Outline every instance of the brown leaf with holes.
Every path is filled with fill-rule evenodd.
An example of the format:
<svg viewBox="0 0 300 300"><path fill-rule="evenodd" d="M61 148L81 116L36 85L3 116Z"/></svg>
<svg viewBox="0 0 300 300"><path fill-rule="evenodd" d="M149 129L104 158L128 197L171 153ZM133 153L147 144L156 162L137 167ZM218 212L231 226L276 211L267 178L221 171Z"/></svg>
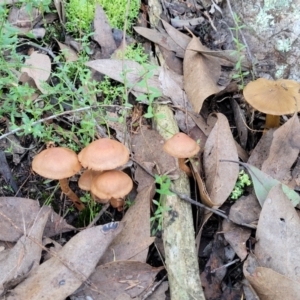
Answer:
<svg viewBox="0 0 300 300"><path fill-rule="evenodd" d="M272 187L262 208L256 232L256 238L257 242L255 246L255 254L260 266L270 268L279 273L291 279L300 282L300 262L299 258L300 254L300 219L294 207L283 191L281 184Z"/></svg>
<svg viewBox="0 0 300 300"><path fill-rule="evenodd" d="M250 254L247 260L244 264L243 269L244 274L247 279L251 284L258 296L260 300L279 300L283 299L290 300L299 299L300 292L300 288L299 281L289 278L269 268L259 266L259 264L256 259L255 256Z"/></svg>

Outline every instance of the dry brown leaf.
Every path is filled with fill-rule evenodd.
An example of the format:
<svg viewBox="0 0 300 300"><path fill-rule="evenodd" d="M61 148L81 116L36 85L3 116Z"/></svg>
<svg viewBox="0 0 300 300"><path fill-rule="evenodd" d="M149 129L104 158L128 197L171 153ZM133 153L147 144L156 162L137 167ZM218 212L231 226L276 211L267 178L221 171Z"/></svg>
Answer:
<svg viewBox="0 0 300 300"><path fill-rule="evenodd" d="M166 31L175 43L181 48L185 51L187 47L191 40L191 38L185 34L181 32L176 29L171 25L167 22L163 20L161 20Z"/></svg>
<svg viewBox="0 0 300 300"><path fill-rule="evenodd" d="M154 268L149 265L148 264L136 261L118 261L114 262L111 262L97 267L89 279L92 285L93 286L97 286L100 291L101 289L101 294L96 292L87 286L81 291L73 295L79 298L99 300L106 299L115 299L123 294L130 296L130 299L134 298L137 299L145 290L151 286L154 281L156 274L163 268ZM117 299L124 299L123 297Z"/></svg>
<svg viewBox="0 0 300 300"><path fill-rule="evenodd" d="M254 225L257 224L261 210L261 207L257 199L254 195L250 194L250 195L241 197L231 206L229 216L230 220L237 224L241 225L248 224Z"/></svg>
<svg viewBox="0 0 300 300"><path fill-rule="evenodd" d="M218 58L220 64L224 66L233 66L241 59L241 55L236 53L236 51L231 50L213 51L207 48L206 47L201 49L196 46L191 46L190 49L202 54L205 55L213 57ZM249 63L247 60L246 56L242 56L241 66L245 68L249 68Z"/></svg>
<svg viewBox="0 0 300 300"><path fill-rule="evenodd" d="M61 250L50 259L43 263L26 279L14 289L6 299L9 300L16 300L23 299L38 300L42 299L47 300L63 300L79 288L82 283L85 282L94 270L98 261L116 235L120 233L124 226L123 223L114 222L106 224L102 226L98 226L81 231L65 244Z"/></svg>
<svg viewBox="0 0 300 300"><path fill-rule="evenodd" d="M264 134L262 136L258 143L252 152L250 157L249 158L247 163L259 169L261 169L263 163L267 158L269 154L270 149L273 138L273 135L275 131L275 129L270 129Z"/></svg>
<svg viewBox="0 0 300 300"><path fill-rule="evenodd" d="M70 47L62 43L55 39L59 46L59 47L63 54L66 61L69 62L73 62L78 60L78 56L75 50L74 50Z"/></svg>
<svg viewBox="0 0 300 300"><path fill-rule="evenodd" d="M176 112L175 118L179 127L182 131L187 132L195 126L195 122L193 120L185 111L192 111L191 104L187 100L186 94L183 90L183 77L169 69L164 65L161 70L159 76L159 80L161 84L161 88L164 95L165 96L170 98L174 106L180 108Z"/></svg>
<svg viewBox="0 0 300 300"><path fill-rule="evenodd" d="M55 0L53 1L55 6L55 7L58 14L59 18L61 24L65 24L65 20L66 18L65 14L64 3L60 0Z"/></svg>
<svg viewBox="0 0 300 300"><path fill-rule="evenodd" d="M163 58L164 63L168 66L169 69L173 71L179 75L183 75L183 60L177 56L175 52L166 49L161 46L158 46L160 54Z"/></svg>
<svg viewBox="0 0 300 300"><path fill-rule="evenodd" d="M240 55L236 55L235 51L230 50L214 51L213 51L204 46L200 48L196 46L195 48L191 47L190 50L194 50L203 54L213 57L215 57L220 63L221 64L225 66L231 66L235 65L237 61L241 59ZM190 44L191 38L177 30L172 26L168 23L166 21L162 20L165 29L174 42L181 48L186 51L189 42ZM243 57L241 63L243 67L249 67L249 63L245 57ZM180 55L181 51L176 54L180 57L182 57Z"/></svg>
<svg viewBox="0 0 300 300"><path fill-rule="evenodd" d="M86 63L87 66L119 82L124 83L124 76L121 74L125 73L127 85L132 86L133 91L139 92L146 93L148 92L147 88L143 87L137 85L142 79L145 74L147 73L143 67L138 63L134 61L124 60L126 61L107 59L100 59L98 60L90 61ZM153 70L153 76L147 80L149 88L153 87L161 91L160 84L158 78L160 71L160 67L157 67L156 70Z"/></svg>
<svg viewBox="0 0 300 300"><path fill-rule="evenodd" d="M236 225L232 222L227 220L223 220L222 226L222 230L224 234L224 237L226 240L231 246L239 258L243 261L246 257L248 253L246 245L247 240L249 239L251 234L251 230L247 228L241 227Z"/></svg>
<svg viewBox="0 0 300 300"><path fill-rule="evenodd" d="M238 104L235 99L230 99L230 102L233 110L234 116L234 118L238 134L241 147L245 149L247 143L248 135L248 129L246 125L246 121L243 112Z"/></svg>
<svg viewBox="0 0 300 300"><path fill-rule="evenodd" d="M297 161L293 169L292 174L292 179L288 184L288 185L291 189L295 189L295 188L299 189L300 183L300 158L298 157ZM296 207L299 208L299 206Z"/></svg>
<svg viewBox="0 0 300 300"><path fill-rule="evenodd" d="M49 207L42 207L37 216L33 225L18 241L15 246L6 253L6 257L0 261L0 295L6 290L15 285L24 279L29 273L34 271L38 266L40 262L42 247L41 248L44 228L47 220L51 211Z"/></svg>
<svg viewBox="0 0 300 300"><path fill-rule="evenodd" d="M283 125L276 130L273 135L273 138L268 157L264 162L261 169L262 171L276 179L286 184L290 179L291 175L290 169L296 160L298 156L300 147L299 140L300 142L300 125L299 120L297 114L293 114L295 115L290 119Z"/></svg>
<svg viewBox="0 0 300 300"><path fill-rule="evenodd" d="M16 242L24 233L23 229L28 232L40 210L40 207L38 201L32 200L27 198L13 197L0 197L0 240L5 241ZM52 210L51 215L48 220L45 227L44 236L50 237L64 232L70 231L75 229L74 227L66 223L67 222Z"/></svg>
<svg viewBox="0 0 300 300"><path fill-rule="evenodd" d="M154 194L154 185L145 188L140 192L138 194L133 205L129 208L122 220L126 223L121 235L118 236L112 243L99 262L99 264L105 264L105 263L117 260L138 260L146 263L146 261L149 245L153 243L154 239L155 238L150 236L150 200L151 202Z"/></svg>
<svg viewBox="0 0 300 300"><path fill-rule="evenodd" d="M117 48L115 41L113 37L112 30L106 15L102 7L96 1L96 6L94 22L94 27L95 31L93 37L94 40L98 43L101 48L101 57L104 58L109 58L111 55Z"/></svg>
<svg viewBox="0 0 300 300"><path fill-rule="evenodd" d="M300 254L300 219L291 202L282 190L282 185L277 185L271 189L261 211L256 233L255 255L258 261L260 266L273 269L275 271L293 280L300 281L300 274L298 271L300 268L300 262L299 258Z"/></svg>
<svg viewBox="0 0 300 300"><path fill-rule="evenodd" d="M168 50L175 52L177 57L183 57L184 55L184 49L181 48L168 34L164 32L160 32L156 30L143 27L134 27L134 30L139 34L149 40L159 45Z"/></svg>
<svg viewBox="0 0 300 300"><path fill-rule="evenodd" d="M202 203L210 207L211 207L214 205L210 198L210 197L206 189L205 183L204 182L202 178L198 169L199 169L199 167L194 159L191 160L191 164L193 171L193 173L196 179L197 184L200 194ZM200 166L201 169L203 167L201 166ZM201 163L199 162L198 162L199 164Z"/></svg>
<svg viewBox="0 0 300 300"><path fill-rule="evenodd" d="M25 61L25 65L26 66L21 69L22 72L26 72L35 82L35 83L38 88L42 93L46 93L47 92L43 89L42 84L48 80L50 76L51 70L51 63L50 59L47 55L39 53L35 51L30 55L30 57Z"/></svg>
<svg viewBox="0 0 300 300"><path fill-rule="evenodd" d="M164 139L157 131L149 129L145 126L140 128L139 133L133 136L132 141L132 152L133 150L135 160L144 165L148 163L155 164L154 173L159 174L167 174L173 180L179 178L179 173L177 164L177 160L166 153L163 150ZM138 177L137 179L138 183L139 181Z"/></svg>
<svg viewBox="0 0 300 300"><path fill-rule="evenodd" d="M247 260L244 264L244 273L246 278L247 278L258 295L260 300L292 300L299 299L300 295L300 288L299 281L289 278L280 274L269 268L261 267L258 264L255 260L255 258L250 255Z"/></svg>
<svg viewBox="0 0 300 300"><path fill-rule="evenodd" d="M226 117L223 114L217 113L217 121L206 142L203 159L206 181L206 188L212 202L215 207L221 206L226 200L228 198L234 187L239 173L239 168L238 164L226 162L220 162L220 160L233 160L238 161L238 155L234 140Z"/></svg>
<svg viewBox="0 0 300 300"><path fill-rule="evenodd" d="M40 12L38 8L32 7L30 11L28 9L25 3L23 3L23 4L19 9L15 6L13 6L10 10L8 18L8 22L17 30L20 32L18 33L26 34L30 32L34 24L34 20L36 20L40 14Z"/></svg>
<svg viewBox="0 0 300 300"><path fill-rule="evenodd" d="M188 112L188 113L191 117L195 123L203 133L207 136L209 135L214 125L215 124L208 124L204 118L199 114L197 114L193 112Z"/></svg>
<svg viewBox="0 0 300 300"><path fill-rule="evenodd" d="M214 235L214 240L212 244L212 250L211 248L209 259L206 264L204 270L201 274L201 284L203 288L205 296L205 299L220 299L222 295L222 288L221 284L223 279L226 274L226 268L222 268L225 262L224 239L221 235Z"/></svg>
<svg viewBox="0 0 300 300"><path fill-rule="evenodd" d="M195 35L187 47L184 59L184 88L186 92L188 98L195 112L199 113L202 107L204 100L211 95L216 93L220 91L221 87L217 85L217 83L221 74L221 68L218 59L204 55L189 49L203 49L203 46L199 40Z"/></svg>

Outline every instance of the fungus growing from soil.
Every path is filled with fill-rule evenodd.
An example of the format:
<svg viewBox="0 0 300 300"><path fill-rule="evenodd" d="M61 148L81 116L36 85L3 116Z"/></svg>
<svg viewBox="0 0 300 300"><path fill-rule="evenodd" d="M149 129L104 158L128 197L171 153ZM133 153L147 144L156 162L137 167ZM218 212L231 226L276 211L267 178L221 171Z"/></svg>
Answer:
<svg viewBox="0 0 300 300"><path fill-rule="evenodd" d="M59 180L60 186L62 191L74 204L77 209L81 211L85 207L78 197L70 188L68 182L68 178L76 174L82 167L78 160L76 153L70 149L61 147L54 147L43 150L35 156L32 162L32 170L41 176L46 178L55 180Z"/></svg>
<svg viewBox="0 0 300 300"><path fill-rule="evenodd" d="M300 85L297 81L283 79L275 81L262 78L260 78L247 84L243 92L245 100L255 109L266 114L266 118L265 127L267 129L278 127L280 126L280 115L291 114L300 110Z"/></svg>
<svg viewBox="0 0 300 300"><path fill-rule="evenodd" d="M192 175L190 168L185 164L185 159L190 158L194 156L200 151L200 147L194 140L184 133L181 133L181 132L174 135L164 143L163 149L166 153L176 158L178 158L178 161L180 169L184 171L188 176Z"/></svg>
<svg viewBox="0 0 300 300"><path fill-rule="evenodd" d="M91 187L91 185L93 178L102 173L99 171L95 171L88 169L83 172L78 181L78 185L80 189L87 191L90 191Z"/></svg>
<svg viewBox="0 0 300 300"><path fill-rule="evenodd" d="M83 167L86 168L97 171L112 170L123 165L127 163L129 159L129 150L121 143L117 141L107 138L103 138L93 142L86 147L79 153L78 158Z"/></svg>
<svg viewBox="0 0 300 300"><path fill-rule="evenodd" d="M133 187L133 183L130 177L125 173L121 171L115 170L109 170L111 171L106 171L95 177L93 179L91 186L91 192L99 199L98 202L102 203L106 203L110 201L113 207L117 207L119 211L123 207L124 201L124 197L131 191Z"/></svg>

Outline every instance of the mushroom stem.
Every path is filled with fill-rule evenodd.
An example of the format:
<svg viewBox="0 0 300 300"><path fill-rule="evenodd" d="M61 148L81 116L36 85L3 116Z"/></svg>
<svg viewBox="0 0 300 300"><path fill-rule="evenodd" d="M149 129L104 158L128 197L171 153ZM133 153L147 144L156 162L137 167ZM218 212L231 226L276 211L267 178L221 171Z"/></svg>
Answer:
<svg viewBox="0 0 300 300"><path fill-rule="evenodd" d="M123 200L125 199L119 198L113 198L113 196L110 200L110 202L111 206L115 208L119 211L123 211L125 201Z"/></svg>
<svg viewBox="0 0 300 300"><path fill-rule="evenodd" d="M76 208L80 211L82 211L85 207L83 203L80 200L77 195L73 192L69 186L67 177L63 179L59 180L60 186L62 191L74 204Z"/></svg>
<svg viewBox="0 0 300 300"><path fill-rule="evenodd" d="M178 158L179 168L183 171L190 177L192 176L192 174L191 170L185 163L185 158Z"/></svg>
<svg viewBox="0 0 300 300"><path fill-rule="evenodd" d="M276 128L280 126L280 116L267 114L266 116L265 129L267 129L267 130L272 128Z"/></svg>

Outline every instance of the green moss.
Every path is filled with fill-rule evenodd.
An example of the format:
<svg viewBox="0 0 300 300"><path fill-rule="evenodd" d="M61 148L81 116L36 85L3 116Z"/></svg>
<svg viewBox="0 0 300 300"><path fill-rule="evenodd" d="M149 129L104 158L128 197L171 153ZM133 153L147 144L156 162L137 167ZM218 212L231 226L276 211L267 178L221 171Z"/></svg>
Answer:
<svg viewBox="0 0 300 300"><path fill-rule="evenodd" d="M248 175L242 170L239 173L238 179L232 192L230 196L231 199L235 200L242 196L246 187L246 186L250 186L252 183Z"/></svg>
<svg viewBox="0 0 300 300"><path fill-rule="evenodd" d="M91 23L94 19L95 7L97 2L101 5L105 12L112 27L115 28L123 29L126 11L127 4L127 0L71 0L65 5L66 11L66 15L67 19L66 28L68 31L76 34L89 33L91 32ZM127 24L127 28L131 27L138 15L140 6L140 0L131 0L130 8L128 13Z"/></svg>

